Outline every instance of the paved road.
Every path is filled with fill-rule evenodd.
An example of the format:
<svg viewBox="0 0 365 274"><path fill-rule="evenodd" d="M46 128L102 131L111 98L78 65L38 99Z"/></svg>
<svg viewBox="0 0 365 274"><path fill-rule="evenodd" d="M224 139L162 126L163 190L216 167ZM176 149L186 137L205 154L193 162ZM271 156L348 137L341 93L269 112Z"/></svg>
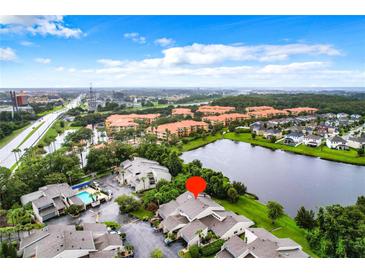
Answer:
<svg viewBox="0 0 365 274"><path fill-rule="evenodd" d="M33 124L23 131L10 142L0 150L0 166L11 168L17 161L15 154L11 151L19 146L21 150L18 154L17 159L24 154L26 149L33 147L37 142L47 131L50 126L52 126L59 116L64 113L71 108L76 107L80 102L81 98L79 96L78 98L69 103L64 109L54 112L44 116L33 123ZM42 124L22 145L20 145L26 137L32 130L40 125Z"/></svg>

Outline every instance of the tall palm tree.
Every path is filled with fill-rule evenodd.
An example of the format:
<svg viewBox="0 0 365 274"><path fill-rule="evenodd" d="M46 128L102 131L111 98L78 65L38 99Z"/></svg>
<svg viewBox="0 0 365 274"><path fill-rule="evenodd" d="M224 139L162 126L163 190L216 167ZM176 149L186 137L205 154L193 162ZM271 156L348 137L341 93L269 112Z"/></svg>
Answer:
<svg viewBox="0 0 365 274"><path fill-rule="evenodd" d="M16 160L17 163L18 161L18 153L22 152L21 151L21 149L20 148L16 148L11 151L15 154L14 155Z"/></svg>

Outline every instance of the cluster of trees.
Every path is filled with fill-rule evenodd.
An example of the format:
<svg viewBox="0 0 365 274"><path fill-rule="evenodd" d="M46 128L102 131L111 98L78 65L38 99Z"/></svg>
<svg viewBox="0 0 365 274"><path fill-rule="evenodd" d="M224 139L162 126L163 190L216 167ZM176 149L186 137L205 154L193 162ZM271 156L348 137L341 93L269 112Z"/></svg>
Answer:
<svg viewBox="0 0 365 274"><path fill-rule="evenodd" d="M222 94L220 93L218 94L196 94L185 97L176 101L177 104L183 104L192 102L203 101L205 100L210 101L210 100L222 97Z"/></svg>
<svg viewBox="0 0 365 274"><path fill-rule="evenodd" d="M141 205L141 202L132 196L128 195L121 195L116 198L115 201L119 206L120 212L124 214L125 213L129 213L131 212L139 209Z"/></svg>
<svg viewBox="0 0 365 274"><path fill-rule="evenodd" d="M75 119L71 125L74 126L84 127L85 126L89 124L90 124L94 125L99 123L103 123L108 115L109 114L95 113L90 113L83 115L79 115L75 117Z"/></svg>
<svg viewBox="0 0 365 274"><path fill-rule="evenodd" d="M60 104L61 103L57 103L51 102L52 103L42 104L31 104L31 106L33 109L35 114L38 114L46 111L50 111L53 110L54 107Z"/></svg>
<svg viewBox="0 0 365 274"><path fill-rule="evenodd" d="M0 252L0 258L17 258L18 256L17 257L16 243L13 243L9 241L3 241L2 243L1 241Z"/></svg>
<svg viewBox="0 0 365 274"><path fill-rule="evenodd" d="M298 226L302 227L308 231L307 238L311 248L321 257L333 257L337 258L350 257L357 257L361 258L365 257L365 196L360 196L355 205L347 206L334 205L323 208L320 208L316 216L312 210L307 210L303 207L299 209L295 219Z"/></svg>
<svg viewBox="0 0 365 274"><path fill-rule="evenodd" d="M181 172L183 165L182 160L178 156L177 152L173 150L169 147L165 145L159 145L155 143L149 142L143 142L137 149L137 154L142 157L159 162L161 164L167 167L172 175L175 176Z"/></svg>
<svg viewBox="0 0 365 274"><path fill-rule="evenodd" d="M332 112L336 113L343 112L351 114L358 114L365 115L365 98L358 95L347 95L347 96L323 94L250 94L248 95L228 96L213 101L213 105L232 106L236 107L239 110L244 110L245 107L251 106L266 105L281 109L286 108L305 106L319 108L321 113Z"/></svg>
<svg viewBox="0 0 365 274"><path fill-rule="evenodd" d="M1 208L10 208L23 195L38 190L39 187L49 184L66 182L72 185L72 184L76 183L85 175L83 170L81 169L78 157L72 153L65 155L65 150L61 149L44 157L33 153L31 151L27 153L23 159L21 164L12 176L10 170L3 167L0 168L0 188Z"/></svg>
<svg viewBox="0 0 365 274"><path fill-rule="evenodd" d="M98 105L97 108L97 109L99 112L108 111L116 111L124 109L126 106L123 104L119 105L118 103L108 100L107 102L106 100L105 106Z"/></svg>
<svg viewBox="0 0 365 274"><path fill-rule="evenodd" d="M78 143L83 140L91 140L93 134L92 130L88 128L82 127L76 131L68 134L65 138L65 143L67 144Z"/></svg>
<svg viewBox="0 0 365 274"><path fill-rule="evenodd" d="M66 114L72 116L77 116L85 112L87 112L86 110L79 106L74 108L73 108L69 110L68 110Z"/></svg>
<svg viewBox="0 0 365 274"><path fill-rule="evenodd" d="M123 161L131 157L134 152L133 146L117 141L112 142L114 143L106 144L102 147L98 148L91 148L91 149L87 157L87 164L85 168L86 172L100 172L109 169L114 166L119 165Z"/></svg>
<svg viewBox="0 0 365 274"><path fill-rule="evenodd" d="M148 191L144 193L143 200L145 206L150 207L154 204L158 205L169 202L177 197L181 194L186 191L185 187L185 183L188 178L192 176L201 176L206 180L207 184L206 193L214 197L222 199L227 199L233 202L237 202L240 195L246 194L246 187L241 182L234 182L230 184L228 179L220 172L205 168L203 168L201 162L196 159L192 162L181 166L181 169L171 182L167 182L163 180L157 183L156 188ZM170 154L173 155L174 151Z"/></svg>
<svg viewBox="0 0 365 274"><path fill-rule="evenodd" d="M16 130L24 127L28 125L31 121L36 119L35 116L29 113L25 112L18 112L14 113L14 118L12 112L4 111L0 113L0 140L7 136L9 136L12 132Z"/></svg>

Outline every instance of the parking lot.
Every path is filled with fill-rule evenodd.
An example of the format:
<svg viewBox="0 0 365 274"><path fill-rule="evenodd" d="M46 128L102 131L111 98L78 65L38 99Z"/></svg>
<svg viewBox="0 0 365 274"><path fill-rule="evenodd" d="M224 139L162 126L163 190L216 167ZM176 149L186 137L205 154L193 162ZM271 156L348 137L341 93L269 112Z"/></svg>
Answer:
<svg viewBox="0 0 365 274"><path fill-rule="evenodd" d="M157 248L161 249L165 257L178 257L178 251L183 248L182 244L179 242L174 243L167 247L163 242L164 238L163 234L159 232L155 232L149 223L140 221L130 217L125 214L120 214L118 205L113 200L120 195L125 194L131 194L131 190L125 186L119 186L115 179L115 175L110 175L97 180L102 188L109 190L113 192L113 198L111 201L104 203L97 207L89 209L82 213L79 218L72 218L71 216L67 215L52 219L46 222L48 224L72 224L89 223L111 221L118 222L121 226L121 231L125 233L127 242L134 246L135 252L135 257L145 258L150 257L150 253Z"/></svg>

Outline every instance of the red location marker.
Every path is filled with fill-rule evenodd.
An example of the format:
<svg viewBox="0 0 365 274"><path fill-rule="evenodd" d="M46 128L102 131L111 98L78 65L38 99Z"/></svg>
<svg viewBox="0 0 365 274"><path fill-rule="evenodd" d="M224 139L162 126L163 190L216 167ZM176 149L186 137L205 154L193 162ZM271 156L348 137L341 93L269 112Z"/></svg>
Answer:
<svg viewBox="0 0 365 274"><path fill-rule="evenodd" d="M194 176L189 178L188 178L185 185L187 190L193 193L195 198L196 200L200 192L203 192L206 188L206 182L202 177L198 176Z"/></svg>

